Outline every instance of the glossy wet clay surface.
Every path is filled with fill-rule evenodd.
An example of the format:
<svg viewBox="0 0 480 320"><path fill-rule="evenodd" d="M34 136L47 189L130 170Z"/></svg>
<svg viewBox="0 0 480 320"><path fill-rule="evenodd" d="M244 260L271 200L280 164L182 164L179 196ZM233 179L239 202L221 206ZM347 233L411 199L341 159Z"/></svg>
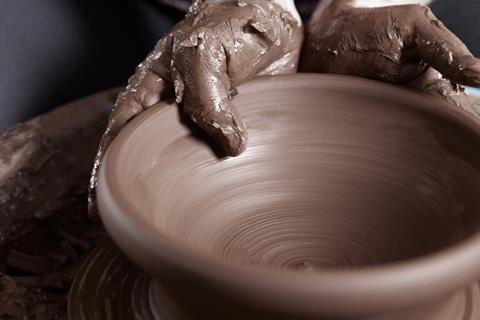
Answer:
<svg viewBox="0 0 480 320"><path fill-rule="evenodd" d="M455 119L458 115L438 100L418 96L408 91L379 90L375 82L344 77L303 75L299 76L255 80L241 87L234 102L245 118L250 136L247 151L239 157L220 159L204 141L193 135L187 126L180 124L178 108L175 104L161 104L145 112L133 121L112 144L107 161L114 194L130 214L139 215L154 226L158 232L183 245L237 264L302 271L361 267L402 261L434 252L467 238L478 230L480 201L476 191L480 190L480 154L477 150L480 137L468 128L462 128ZM424 105L438 105L439 113L435 116L418 106L421 98Z"/></svg>

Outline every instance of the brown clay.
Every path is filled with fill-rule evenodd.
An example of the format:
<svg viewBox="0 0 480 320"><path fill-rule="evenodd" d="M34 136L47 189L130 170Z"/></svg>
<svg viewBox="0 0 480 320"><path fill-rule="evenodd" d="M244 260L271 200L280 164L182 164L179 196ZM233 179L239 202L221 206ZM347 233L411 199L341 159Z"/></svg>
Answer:
<svg viewBox="0 0 480 320"><path fill-rule="evenodd" d="M460 291L480 276L480 200L477 195L480 188L480 123L466 113L441 101L394 87L356 78L321 75L293 75L254 80L241 87L234 103L245 117L250 135L249 148L242 156L220 160L208 145L182 124L175 104L162 104L146 111L125 128L109 149L100 173L99 205L104 223L115 241L130 258L154 275L157 283L167 287L186 312L202 319L290 318L396 320L402 319L455 320L448 315L464 313L466 299Z"/></svg>
<svg viewBox="0 0 480 320"><path fill-rule="evenodd" d="M6 256L12 243L26 235L38 223L60 213L67 212L71 213L73 206L79 213L86 196L85 186L88 185L90 168L96 152L96 146L101 137L105 121L108 119L108 107L114 100L117 90L110 90L73 102L7 130L3 131L0 136L0 262Z"/></svg>
<svg viewBox="0 0 480 320"><path fill-rule="evenodd" d="M86 186L89 180L91 165L109 113L109 106L113 103L117 90L110 90L60 106L53 111L35 118L4 131L0 135L0 319L18 320L23 319L49 320L56 319L65 319L66 297L78 265L82 262L82 256L94 247L101 232L99 228L86 217Z"/></svg>

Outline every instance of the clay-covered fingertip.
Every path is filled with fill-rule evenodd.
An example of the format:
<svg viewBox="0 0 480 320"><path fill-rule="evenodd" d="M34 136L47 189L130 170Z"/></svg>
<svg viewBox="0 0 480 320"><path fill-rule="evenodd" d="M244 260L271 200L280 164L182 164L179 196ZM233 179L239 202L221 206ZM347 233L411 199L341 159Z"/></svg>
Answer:
<svg viewBox="0 0 480 320"><path fill-rule="evenodd" d="M210 133L211 135L223 151L226 156L237 156L244 152L246 148L248 136L246 129L242 126L241 128L230 123L221 125L218 124L212 127L215 129Z"/></svg>
<svg viewBox="0 0 480 320"><path fill-rule="evenodd" d="M222 134L216 139L227 156L238 156L243 153L246 149L247 141L247 135L245 132L235 131L235 133L227 134Z"/></svg>
<svg viewBox="0 0 480 320"><path fill-rule="evenodd" d="M225 147L224 150L227 156L235 157L238 156L243 153L246 149L246 143L241 143L243 144L235 145L230 145Z"/></svg>
<svg viewBox="0 0 480 320"><path fill-rule="evenodd" d="M213 116L209 113L209 117L197 118L199 117L192 117L193 121L206 131L215 141L218 147L220 147L222 156L239 156L246 148L248 136L247 130L244 122L242 118L225 113L218 113Z"/></svg>

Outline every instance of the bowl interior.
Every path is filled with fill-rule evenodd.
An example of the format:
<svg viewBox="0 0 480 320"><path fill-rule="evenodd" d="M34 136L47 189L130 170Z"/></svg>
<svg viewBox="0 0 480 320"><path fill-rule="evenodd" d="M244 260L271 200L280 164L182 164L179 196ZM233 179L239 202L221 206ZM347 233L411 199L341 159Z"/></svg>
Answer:
<svg viewBox="0 0 480 320"><path fill-rule="evenodd" d="M238 157L219 160L208 146L179 121L179 113L175 104L163 104L149 110L133 121L114 142L109 150L107 175L112 178L113 196L128 213L139 216L172 242L240 264L308 271L322 269L363 267L408 260L440 250L465 239L478 231L480 220L480 161L478 129L465 123L466 116L447 107L439 101L368 81L342 77L290 76L255 80L239 88L241 93L233 100L245 118L249 131L248 151Z"/></svg>

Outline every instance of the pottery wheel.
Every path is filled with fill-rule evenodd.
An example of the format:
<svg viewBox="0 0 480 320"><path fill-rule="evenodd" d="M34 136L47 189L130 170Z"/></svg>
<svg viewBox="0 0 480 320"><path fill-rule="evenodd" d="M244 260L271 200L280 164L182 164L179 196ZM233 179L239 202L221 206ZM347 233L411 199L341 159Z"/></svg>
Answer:
<svg viewBox="0 0 480 320"><path fill-rule="evenodd" d="M110 240L105 240L85 259L71 287L68 302L68 320L129 320L133 319L150 320L177 320L173 310L174 306L169 298L165 295L165 305L157 309L165 311L154 318L149 306L149 292L150 276L140 270L121 254Z"/></svg>
<svg viewBox="0 0 480 320"><path fill-rule="evenodd" d="M176 312L177 307L171 298L165 295L164 305L156 309L156 312L163 312L154 317L149 304L149 292L150 276L139 269L125 257L119 251L110 240L105 240L87 257L77 275L71 288L68 303L68 320L129 320L133 319L144 320L172 320L185 319ZM444 309L445 313L438 315L437 320L476 320L480 318L480 283L476 283L466 290L456 295Z"/></svg>

